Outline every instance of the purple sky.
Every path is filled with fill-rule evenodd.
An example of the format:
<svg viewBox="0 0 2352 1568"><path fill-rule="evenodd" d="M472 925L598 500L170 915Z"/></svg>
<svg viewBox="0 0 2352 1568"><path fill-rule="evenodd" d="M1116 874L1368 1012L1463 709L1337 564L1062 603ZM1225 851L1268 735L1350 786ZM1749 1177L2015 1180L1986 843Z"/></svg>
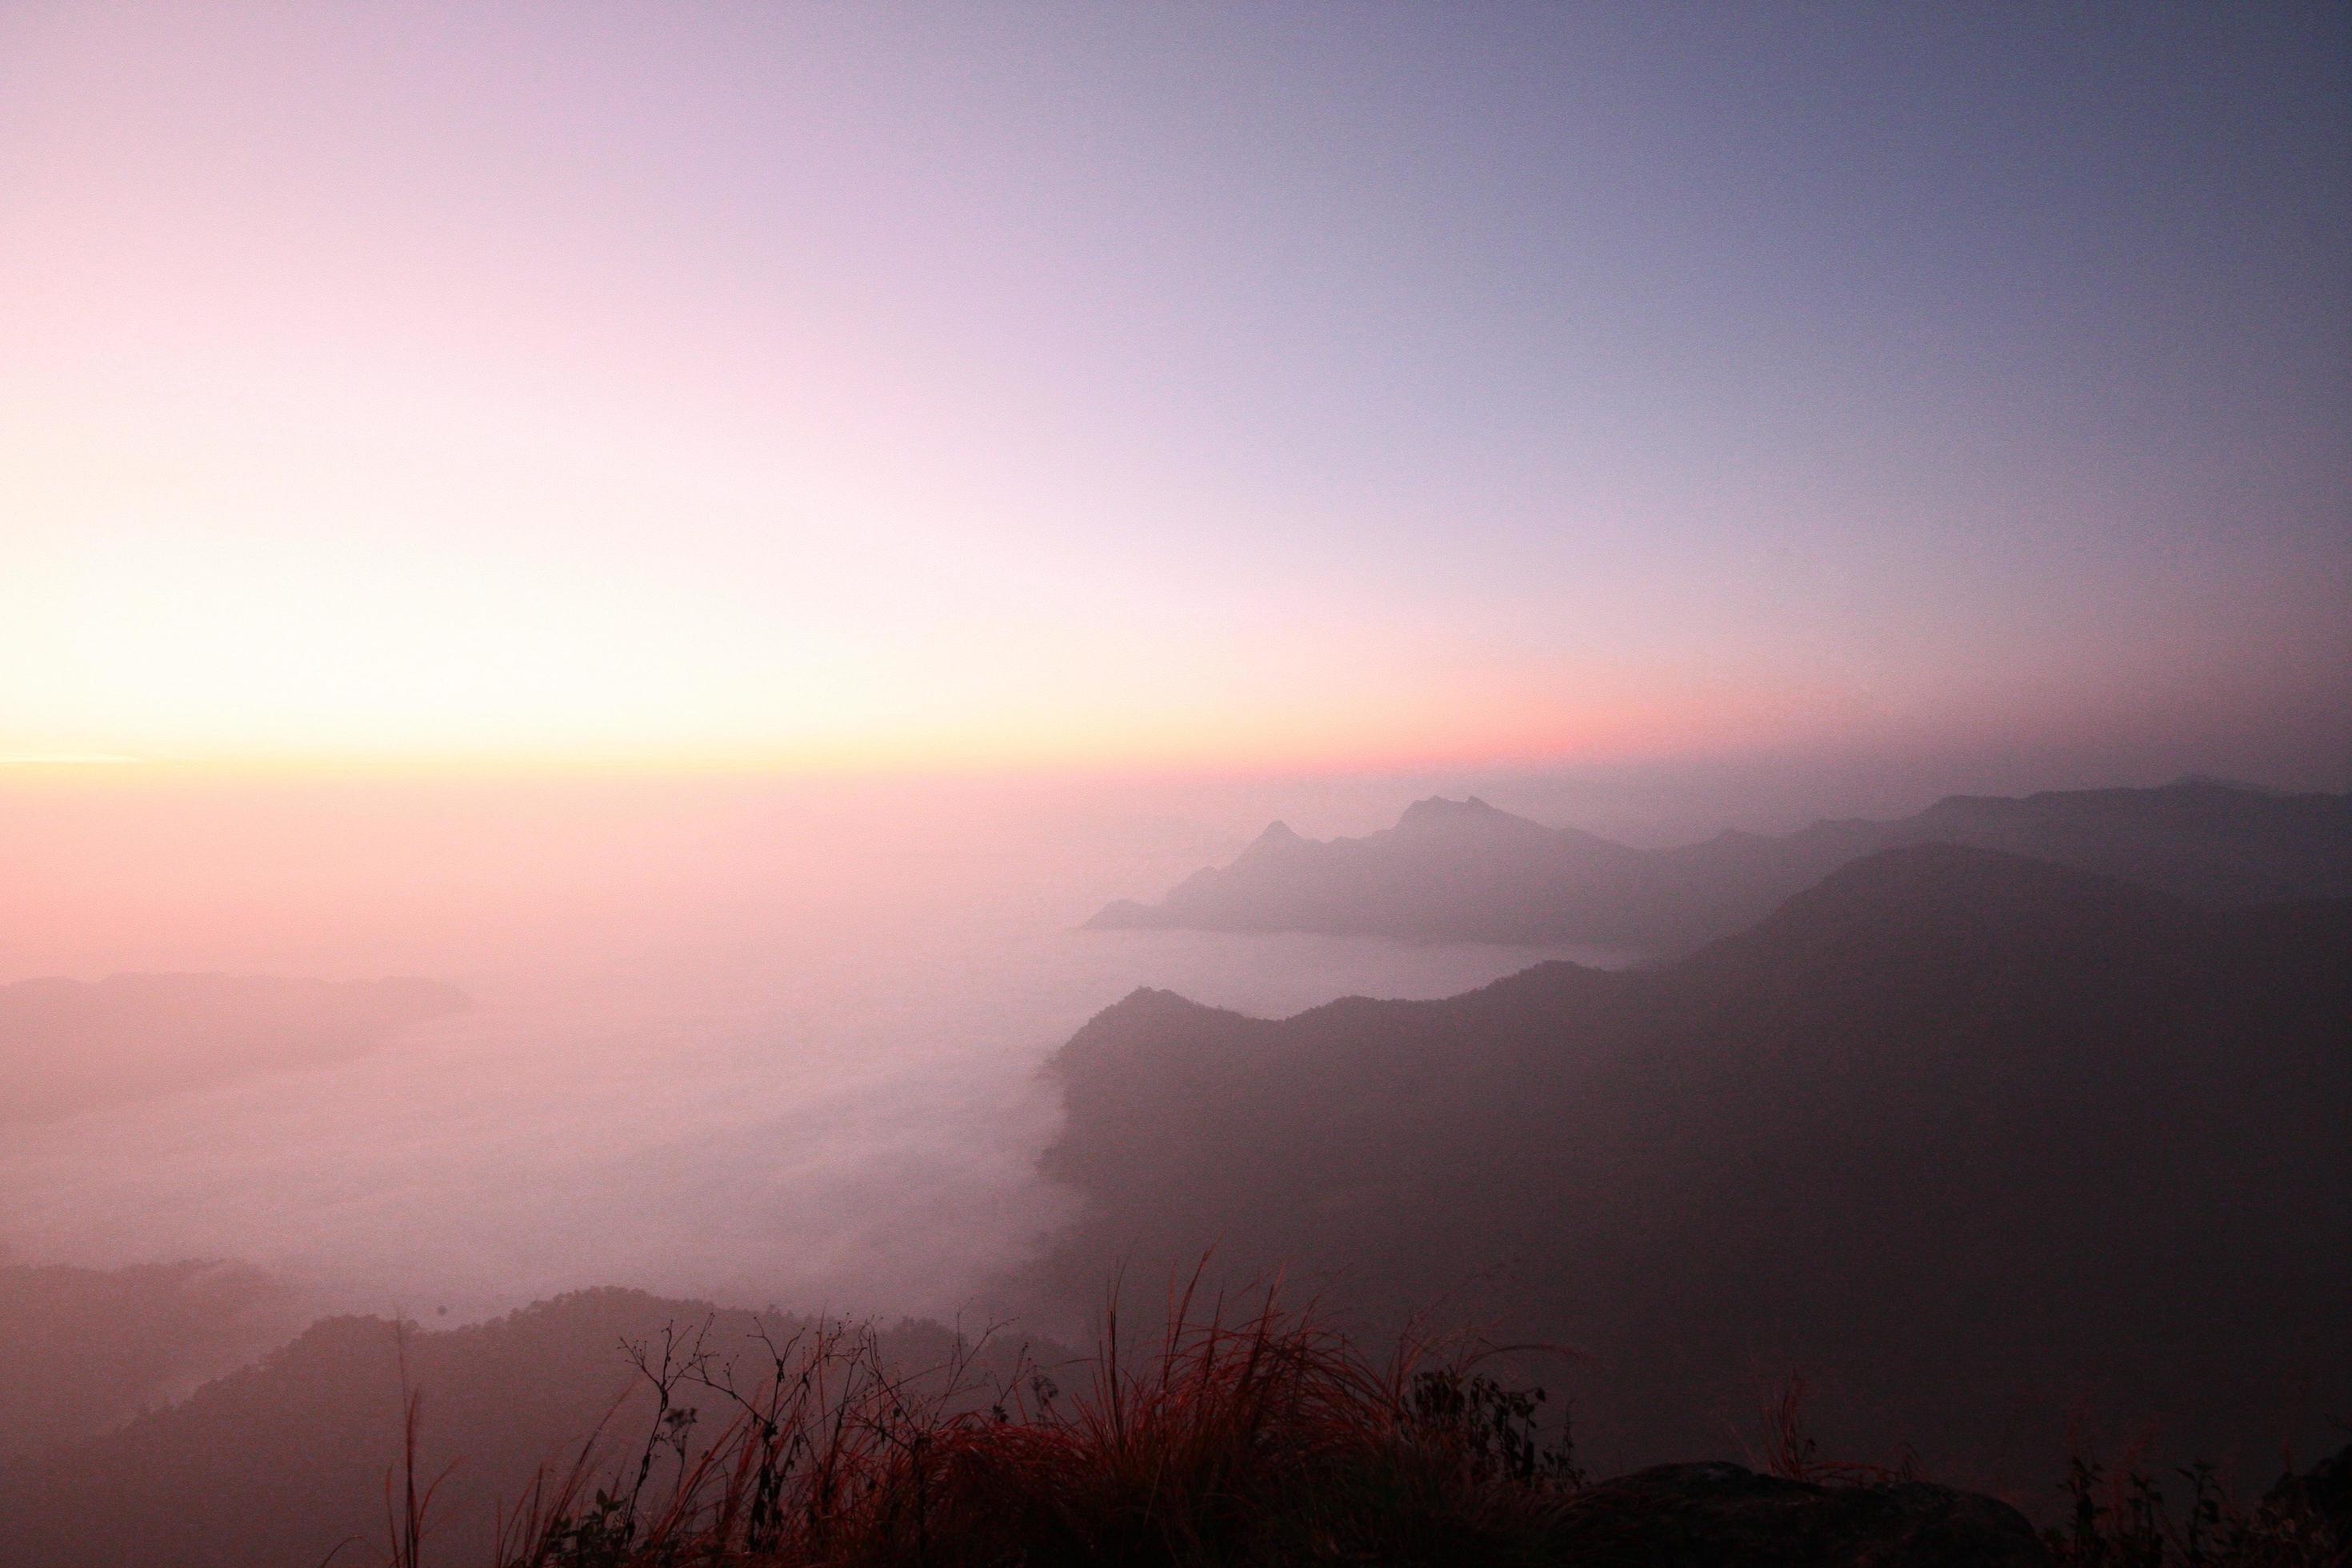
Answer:
<svg viewBox="0 0 2352 1568"><path fill-rule="evenodd" d="M2344 7L1517 6L75 6L15 3L0 30L0 755L781 765L1641 765L1674 758L2028 752L2344 786L2352 738L2352 18Z"/></svg>

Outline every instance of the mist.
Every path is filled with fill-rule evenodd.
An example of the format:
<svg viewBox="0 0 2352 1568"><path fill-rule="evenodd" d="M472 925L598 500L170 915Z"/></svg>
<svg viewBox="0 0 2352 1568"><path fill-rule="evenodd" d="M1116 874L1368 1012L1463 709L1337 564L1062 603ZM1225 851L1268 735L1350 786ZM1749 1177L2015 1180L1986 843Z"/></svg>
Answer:
<svg viewBox="0 0 2352 1568"><path fill-rule="evenodd" d="M808 783L700 780L184 782L13 795L5 857L17 894L0 942L0 978L162 972L446 980L472 1001L467 1012L400 1029L373 1049L41 1121L0 1124L0 1186L12 1195L0 1237L19 1259L103 1266L215 1257L258 1264L326 1308L479 1317L588 1285L623 1284L728 1301L950 1316L983 1300L1069 1215L1070 1199L1034 1172L1060 1110L1038 1067L1085 1019L1139 986L1164 987L1261 1016L1284 1016L1347 994L1439 997L1570 950L1405 942L1318 935L1078 930L1108 897L1151 889L1244 843L1276 796L1327 803L1301 820L1352 825L1411 786L1389 780L1247 784L871 779Z"/></svg>

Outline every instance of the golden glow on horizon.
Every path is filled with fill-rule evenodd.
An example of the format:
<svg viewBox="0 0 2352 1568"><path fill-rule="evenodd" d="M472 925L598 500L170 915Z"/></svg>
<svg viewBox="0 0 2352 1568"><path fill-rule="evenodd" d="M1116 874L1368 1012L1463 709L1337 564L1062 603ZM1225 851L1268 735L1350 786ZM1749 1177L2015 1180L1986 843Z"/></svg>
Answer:
<svg viewBox="0 0 2352 1568"><path fill-rule="evenodd" d="M479 173L470 140L411 148L434 176L346 204L347 172L293 132L318 108L271 73L251 83L262 119L211 119L217 82L173 63L136 102L118 101L104 71L52 105L65 157L23 211L44 259L0 305L16 352L0 371L0 763L15 777L230 771L544 772L1332 771L1671 754L1730 748L1845 710L1811 666L1746 656L1736 682L1716 677L1736 638L1673 632L1616 583L1652 573L1639 554L1604 561L1573 527L1505 594L1480 574L1426 572L1481 556L1332 547L1320 511L1360 504L1237 482L1183 447L1173 469L1110 426L1067 424L1071 381L908 338L851 274L779 279L717 251L680 279L593 226L518 253L502 202L450 203ZM100 136L132 110L149 117L128 142ZM144 768L4 758L147 758ZM1605 518L1622 501L1588 489L1574 505ZM233 48L212 63L241 81L253 62ZM189 112L211 142L163 134ZM1365 531L1395 528L1367 496Z"/></svg>
<svg viewBox="0 0 2352 1568"><path fill-rule="evenodd" d="M435 742L419 727L396 742L362 745L247 733L224 742L183 742L170 749L47 750L27 747L0 752L0 769L15 773L133 780L196 774L306 773L1132 773L1171 774L1393 772L1420 768L1639 759L1696 754L1772 741L1814 726L1796 705L1753 691L1634 695L1574 703L1552 693L1501 690L1469 704L1442 683L1422 689L1277 708L1217 708L1197 701L1178 709L1050 712L1013 709L923 726L856 725L848 714L833 732L715 741L682 736L664 740L628 736L616 711L614 729L530 745Z"/></svg>
<svg viewBox="0 0 2352 1568"><path fill-rule="evenodd" d="M0 763L18 772L103 756L205 769L509 772L1336 771L1682 753L1738 744L1837 706L1824 694L1704 678L1686 662L1597 662L1486 647L1441 624L1383 624L1384 605L1179 576L1148 581L1129 564L1083 560L884 470L868 489L745 452L636 441L635 465L581 458L582 437L456 428L423 397L401 424L375 396L288 384L267 416L240 423L175 395L129 442L56 409L1 443L0 511L37 521L21 587L0 586L0 668L26 676L0 688Z"/></svg>

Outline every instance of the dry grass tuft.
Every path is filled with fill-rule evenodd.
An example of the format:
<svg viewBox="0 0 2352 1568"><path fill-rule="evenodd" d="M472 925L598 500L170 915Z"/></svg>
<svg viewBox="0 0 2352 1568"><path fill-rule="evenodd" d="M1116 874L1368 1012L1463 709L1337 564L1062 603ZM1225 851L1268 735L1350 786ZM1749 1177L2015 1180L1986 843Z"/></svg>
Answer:
<svg viewBox="0 0 2352 1568"><path fill-rule="evenodd" d="M593 1442L561 1477L544 1477L500 1531L499 1568L596 1568L666 1564L863 1565L1331 1563L1506 1563L1537 1558L1544 1532L1579 1483L1564 1439L1549 1443L1538 1426L1541 1391L1511 1391L1476 1371L1480 1357L1408 1342L1389 1360L1373 1362L1313 1312L1284 1310L1270 1290L1237 1314L1222 1299L1197 1311L1190 1289L1171 1303L1167 1328L1139 1355L1125 1342L1115 1294L1081 1389L1067 1393L1034 1364L994 1384L975 1377L971 1352L910 1373L886 1365L871 1331L840 1326L768 1344L757 1368L715 1364L690 1332L633 1352L658 1394L653 1426L635 1455L600 1487ZM671 1399L690 1386L734 1412L722 1429L702 1439L690 1407Z"/></svg>

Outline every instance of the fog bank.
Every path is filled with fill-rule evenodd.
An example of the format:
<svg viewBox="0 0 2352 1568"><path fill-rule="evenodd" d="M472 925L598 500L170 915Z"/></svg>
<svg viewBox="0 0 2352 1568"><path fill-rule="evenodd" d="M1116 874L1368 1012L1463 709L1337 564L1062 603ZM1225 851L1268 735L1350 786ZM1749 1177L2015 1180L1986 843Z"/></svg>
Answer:
<svg viewBox="0 0 2352 1568"><path fill-rule="evenodd" d="M1284 1015L1348 993L1439 996L1486 982L1558 950L1399 944L1334 937L1076 931L1101 897L1155 887L1240 843L1276 806L1244 786L797 785L706 780L514 784L331 782L19 794L6 849L22 879L0 932L0 975L210 970L342 978L413 973L461 985L473 1009L404 1029L372 1051L0 1131L0 1188L11 1195L0 1239L20 1258L105 1265L202 1256L256 1261L336 1306L474 1317L577 1286L614 1282L749 1303L952 1314L1041 1244L1069 1205L1032 1170L1059 1111L1036 1066L1087 1016L1143 984L1259 1014ZM1317 817L1343 823L1385 806L1394 785L1325 786Z"/></svg>

